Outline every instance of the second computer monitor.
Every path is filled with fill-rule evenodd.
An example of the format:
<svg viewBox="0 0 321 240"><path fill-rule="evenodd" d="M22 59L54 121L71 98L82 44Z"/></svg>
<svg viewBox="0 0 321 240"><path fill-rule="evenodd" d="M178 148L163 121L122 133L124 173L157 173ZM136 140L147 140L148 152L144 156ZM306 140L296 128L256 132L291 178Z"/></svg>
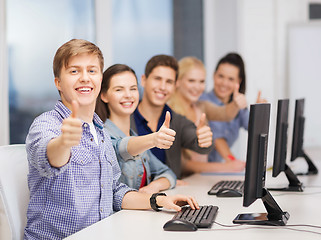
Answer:
<svg viewBox="0 0 321 240"><path fill-rule="evenodd" d="M276 127L275 141L274 152L273 173L272 177L277 177L281 172L285 170L287 146L287 139L288 121L288 117L289 99L278 100L277 116Z"/></svg>
<svg viewBox="0 0 321 240"><path fill-rule="evenodd" d="M287 142L288 134L287 136L288 124L288 117L289 103L289 99L283 99L278 101L277 116L276 125L275 144L274 149L273 172L271 176L276 177L282 172L284 172L289 182L289 186L282 188L269 188L269 190L288 191L303 191L302 184L297 177L286 163L287 151Z"/></svg>

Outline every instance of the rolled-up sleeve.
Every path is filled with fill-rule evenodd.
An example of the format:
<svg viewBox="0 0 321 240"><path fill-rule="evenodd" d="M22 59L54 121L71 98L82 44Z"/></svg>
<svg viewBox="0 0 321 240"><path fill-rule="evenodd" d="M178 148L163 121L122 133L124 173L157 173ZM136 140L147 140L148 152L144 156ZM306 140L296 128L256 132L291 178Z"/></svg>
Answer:
<svg viewBox="0 0 321 240"><path fill-rule="evenodd" d="M57 123L55 123L53 119L48 118L45 120L42 118L37 118L33 123L30 128L29 132L26 139L26 150L28 153L28 160L31 166L37 170L41 176L49 178L60 174L69 167L68 163L62 167L59 168L53 167L50 165L47 154L47 147L49 142L54 138L60 135L60 129L57 129Z"/></svg>
<svg viewBox="0 0 321 240"><path fill-rule="evenodd" d="M130 136L130 137L119 138L117 139L113 137L110 139L112 139L112 143L116 153L125 161L136 159L134 158L138 156L132 156L132 155L128 153L128 144L129 140L134 136Z"/></svg>
<svg viewBox="0 0 321 240"><path fill-rule="evenodd" d="M121 171L118 163L117 160L115 152L110 151L108 154L111 159L113 176L113 207L114 211L118 211L121 210L121 207L123 199L126 193L130 191L136 191L136 190L129 187L126 184L118 182L121 174Z"/></svg>

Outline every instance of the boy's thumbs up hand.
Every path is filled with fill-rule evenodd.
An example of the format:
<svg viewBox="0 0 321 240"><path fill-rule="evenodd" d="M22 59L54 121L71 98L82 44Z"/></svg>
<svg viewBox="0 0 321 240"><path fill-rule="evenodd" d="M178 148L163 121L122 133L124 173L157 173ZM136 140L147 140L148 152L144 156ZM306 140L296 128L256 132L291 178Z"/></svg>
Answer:
<svg viewBox="0 0 321 240"><path fill-rule="evenodd" d="M244 94L240 93L239 90L240 84L238 83L236 83L235 86L233 93L233 99L234 103L238 106L239 109L243 109L247 107L247 102Z"/></svg>
<svg viewBox="0 0 321 240"><path fill-rule="evenodd" d="M201 117L200 121L197 127L196 132L198 139L198 145L203 148L204 148L208 147L212 145L212 132L210 128L206 123L206 115L204 112Z"/></svg>
<svg viewBox="0 0 321 240"><path fill-rule="evenodd" d="M175 139L176 132L173 130L168 127L170 127L170 123L171 117L170 112L167 111L165 116L165 120L162 126L159 130L159 131L155 133L154 142L154 146L161 149L166 149L170 148L173 143L173 142Z"/></svg>
<svg viewBox="0 0 321 240"><path fill-rule="evenodd" d="M62 132L61 136L62 140L62 144L66 147L72 147L78 145L81 139L82 135L82 124L81 120L77 118L78 111L79 107L79 105L77 101L73 100L72 102L71 109L71 116L63 120L61 130Z"/></svg>

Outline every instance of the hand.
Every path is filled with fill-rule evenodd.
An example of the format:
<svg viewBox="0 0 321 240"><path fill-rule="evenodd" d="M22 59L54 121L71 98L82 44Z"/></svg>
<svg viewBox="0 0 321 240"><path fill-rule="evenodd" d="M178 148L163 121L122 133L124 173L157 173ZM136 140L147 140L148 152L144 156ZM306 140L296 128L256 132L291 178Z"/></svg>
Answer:
<svg viewBox="0 0 321 240"><path fill-rule="evenodd" d="M267 100L263 98L261 98L261 92L259 89L258 93L256 103L267 103Z"/></svg>
<svg viewBox="0 0 321 240"><path fill-rule="evenodd" d="M240 93L239 90L240 85L241 84L237 83L236 82L233 94L233 102L237 105L239 109L243 109L247 107L247 102L244 94Z"/></svg>
<svg viewBox="0 0 321 240"><path fill-rule="evenodd" d="M180 211L182 206L189 204L192 209L199 209L199 206L197 202L193 197L181 195L176 195L172 196L157 196L156 198L156 202L158 206L163 207L167 209L173 209L177 211Z"/></svg>
<svg viewBox="0 0 321 240"><path fill-rule="evenodd" d="M226 165L226 171L229 172L239 172L244 170L245 168L245 164L247 164L243 161L236 159L232 161L231 160L226 162L227 163L222 163Z"/></svg>
<svg viewBox="0 0 321 240"><path fill-rule="evenodd" d="M173 142L175 139L176 132L174 130L170 129L170 121L171 117L170 112L167 111L165 116L165 120L162 126L159 130L159 131L155 133L154 142L155 147L162 149L168 149L172 146Z"/></svg>
<svg viewBox="0 0 321 240"><path fill-rule="evenodd" d="M62 123L61 132L62 130L61 139L62 143L65 147L70 148L79 144L82 136L82 124L81 120L77 118L78 108L79 110L79 105L74 99L72 102L72 108L71 110L72 112L69 118L64 119Z"/></svg>
<svg viewBox="0 0 321 240"><path fill-rule="evenodd" d="M196 131L198 139L198 145L203 148L204 148L208 147L212 145L212 132L209 126L206 125L206 115L204 112L201 117L200 121L197 127Z"/></svg>

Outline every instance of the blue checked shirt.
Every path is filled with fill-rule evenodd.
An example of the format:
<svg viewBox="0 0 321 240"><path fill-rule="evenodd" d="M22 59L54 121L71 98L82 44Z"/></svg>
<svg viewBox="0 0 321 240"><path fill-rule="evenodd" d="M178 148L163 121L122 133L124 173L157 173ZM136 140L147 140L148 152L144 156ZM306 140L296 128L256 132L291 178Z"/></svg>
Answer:
<svg viewBox="0 0 321 240"><path fill-rule="evenodd" d="M70 161L61 168L56 168L51 166L48 161L46 150L49 141L61 134L61 127L63 119L68 118L71 112L62 102L58 101L53 111L46 112L36 118L30 128L26 141L26 146L29 165L28 183L30 191L30 200L27 212L27 224L24 234L24 239L61 239L70 235L110 215L115 211L120 210L123 197L131 189L118 181L121 173L111 141L107 131L103 130L103 123L95 113L93 120L98 137L98 144L95 143L88 124L83 122L83 133L79 146L72 147Z"/></svg>

